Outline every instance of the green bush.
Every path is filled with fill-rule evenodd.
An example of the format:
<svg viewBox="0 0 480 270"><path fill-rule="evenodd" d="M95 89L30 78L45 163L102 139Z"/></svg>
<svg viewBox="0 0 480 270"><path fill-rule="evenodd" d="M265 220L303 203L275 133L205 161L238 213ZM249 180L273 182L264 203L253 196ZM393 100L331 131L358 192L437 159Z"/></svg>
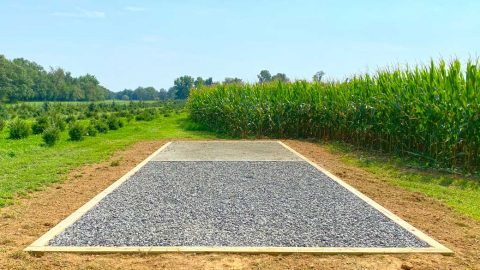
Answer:
<svg viewBox="0 0 480 270"><path fill-rule="evenodd" d="M86 131L86 135L89 136L96 136L98 132L95 126L91 124L87 127Z"/></svg>
<svg viewBox="0 0 480 270"><path fill-rule="evenodd" d="M58 114L53 114L55 115L44 115L37 118L33 124L32 127L33 134L41 134L48 127L52 125L58 127L60 131L64 131L66 128L67 122L64 117ZM68 117L67 118L68 121L72 122L73 120Z"/></svg>
<svg viewBox="0 0 480 270"><path fill-rule="evenodd" d="M48 118L46 116L42 116L38 118L37 118L33 124L32 127L33 134L39 134L43 133L46 128L50 125L49 122Z"/></svg>
<svg viewBox="0 0 480 270"><path fill-rule="evenodd" d="M92 123L92 124L98 132L103 133L107 133L109 129L109 127L105 120L97 120L93 122Z"/></svg>
<svg viewBox="0 0 480 270"><path fill-rule="evenodd" d="M87 135L86 134L86 130L84 126L79 122L74 122L70 127L69 132L70 140L75 141L79 141L83 139L83 136Z"/></svg>
<svg viewBox="0 0 480 270"><path fill-rule="evenodd" d="M154 109L145 109L136 115L135 119L138 121L150 121L154 119L157 115L157 111Z"/></svg>
<svg viewBox="0 0 480 270"><path fill-rule="evenodd" d="M9 117L9 115L4 105L0 104L0 120L8 119Z"/></svg>
<svg viewBox="0 0 480 270"><path fill-rule="evenodd" d="M51 116L51 123L57 127L58 127L60 131L65 131L67 126L67 123L65 119L62 115L58 114Z"/></svg>
<svg viewBox="0 0 480 270"><path fill-rule="evenodd" d="M9 137L12 139L20 139L28 137L31 133L31 128L27 121L17 118L11 122L9 126Z"/></svg>
<svg viewBox="0 0 480 270"><path fill-rule="evenodd" d="M122 122L119 118L114 116L110 116L107 120L108 126L110 130L116 130L124 126Z"/></svg>
<svg viewBox="0 0 480 270"><path fill-rule="evenodd" d="M0 132L4 129L5 125L5 121L2 119L0 119Z"/></svg>
<svg viewBox="0 0 480 270"><path fill-rule="evenodd" d="M127 123L130 123L133 119L134 118L132 114L127 114L126 117Z"/></svg>
<svg viewBox="0 0 480 270"><path fill-rule="evenodd" d="M77 120L75 116L73 115L68 115L65 120L67 124L68 123L69 124L76 121Z"/></svg>
<svg viewBox="0 0 480 270"><path fill-rule="evenodd" d="M49 146L53 146L60 138L60 130L57 126L51 125L44 130L44 131L42 135L42 138L46 145Z"/></svg>

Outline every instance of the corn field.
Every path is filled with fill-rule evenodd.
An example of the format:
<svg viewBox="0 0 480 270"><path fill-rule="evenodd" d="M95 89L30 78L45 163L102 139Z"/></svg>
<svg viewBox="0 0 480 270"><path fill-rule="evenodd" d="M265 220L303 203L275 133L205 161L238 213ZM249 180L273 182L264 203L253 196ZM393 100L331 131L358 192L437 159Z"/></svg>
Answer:
<svg viewBox="0 0 480 270"><path fill-rule="evenodd" d="M419 66L412 68L397 68L381 70L372 75L367 74L354 77L343 82L329 82L325 83L298 81L291 83L276 82L261 84L220 84L191 91L188 103L191 119L215 131L238 136L264 136L286 138L316 138L326 140L338 140L371 149L375 149L407 156L414 156L434 165L452 168L460 168L467 171L478 171L480 162L480 69L477 61L469 61L463 70L460 61L455 60L447 64L442 60L426 66Z"/></svg>

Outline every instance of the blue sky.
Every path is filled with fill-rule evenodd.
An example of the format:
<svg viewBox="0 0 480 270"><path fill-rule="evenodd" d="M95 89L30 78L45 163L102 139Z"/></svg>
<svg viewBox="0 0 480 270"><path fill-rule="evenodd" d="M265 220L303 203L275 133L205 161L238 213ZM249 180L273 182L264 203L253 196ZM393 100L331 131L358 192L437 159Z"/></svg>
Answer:
<svg viewBox="0 0 480 270"><path fill-rule="evenodd" d="M374 71L378 68L398 64L413 64L424 63L431 59L458 57L463 60L480 55L480 1L280 1L247 0L239 1L125 1L17 1L2 0L0 4L0 53L9 58L23 57L47 67L62 67L76 75L88 73L95 75L103 85L114 91L136 87L140 85L168 88L176 77L184 75L211 77L219 81L226 77L238 77L253 82L261 69L268 69L272 73L283 72L292 79L310 79L317 70L324 70L329 78L342 79L357 73Z"/></svg>

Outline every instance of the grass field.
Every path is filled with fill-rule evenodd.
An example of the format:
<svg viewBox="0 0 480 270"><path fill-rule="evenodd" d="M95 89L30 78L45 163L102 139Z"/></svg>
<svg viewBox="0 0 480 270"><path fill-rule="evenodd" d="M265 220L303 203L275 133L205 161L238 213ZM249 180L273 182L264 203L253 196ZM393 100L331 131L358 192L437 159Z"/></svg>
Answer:
<svg viewBox="0 0 480 270"><path fill-rule="evenodd" d="M70 142L66 131L62 133L60 141L53 147L42 146L41 135L36 135L20 140L14 140L8 139L7 128L0 133L0 161L1 165L0 172L0 207L12 202L16 195L24 195L31 191L39 190L46 185L63 180L67 172L76 167L86 163L94 163L106 158L118 149L122 149L136 142L144 140L154 140L170 138L216 138L215 134L207 132L191 130L191 125L188 121L186 113L173 114L169 117L160 117L151 121L134 122L118 130L104 134L100 134L95 137L87 137L83 140L78 142Z"/></svg>
<svg viewBox="0 0 480 270"><path fill-rule="evenodd" d="M431 197L439 200L451 207L456 211L480 221L480 179L477 177L469 177L416 168L412 164L401 159L397 159L381 154L357 150L348 145L340 143L331 143L327 146L332 152L343 155L342 160L348 164L363 168L367 171L372 173L392 184L414 192L419 192Z"/></svg>

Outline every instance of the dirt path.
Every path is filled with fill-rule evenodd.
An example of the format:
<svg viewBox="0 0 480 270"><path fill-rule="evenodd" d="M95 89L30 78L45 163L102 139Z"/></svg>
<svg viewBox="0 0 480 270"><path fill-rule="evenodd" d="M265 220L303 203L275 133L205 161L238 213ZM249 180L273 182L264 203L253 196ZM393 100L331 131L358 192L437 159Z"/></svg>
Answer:
<svg viewBox="0 0 480 270"><path fill-rule="evenodd" d="M307 142L285 141L288 145L337 175L413 225L422 230L454 251L455 256L429 255L378 255L356 256L268 255L206 254L112 255L94 255L50 254L37 258L21 251L26 246L110 184L128 171L162 145L164 141L138 143L126 150L118 152L110 159L99 164L87 165L70 173L67 181L32 194L30 198L19 199L19 203L0 210L0 269L160 269L196 269L200 268L209 269L403 269L464 269L480 269L480 223L455 213L450 209L434 200L421 195L393 187L374 175L358 168L342 163L337 156L330 153L321 146ZM114 166L119 159L119 166Z"/></svg>

